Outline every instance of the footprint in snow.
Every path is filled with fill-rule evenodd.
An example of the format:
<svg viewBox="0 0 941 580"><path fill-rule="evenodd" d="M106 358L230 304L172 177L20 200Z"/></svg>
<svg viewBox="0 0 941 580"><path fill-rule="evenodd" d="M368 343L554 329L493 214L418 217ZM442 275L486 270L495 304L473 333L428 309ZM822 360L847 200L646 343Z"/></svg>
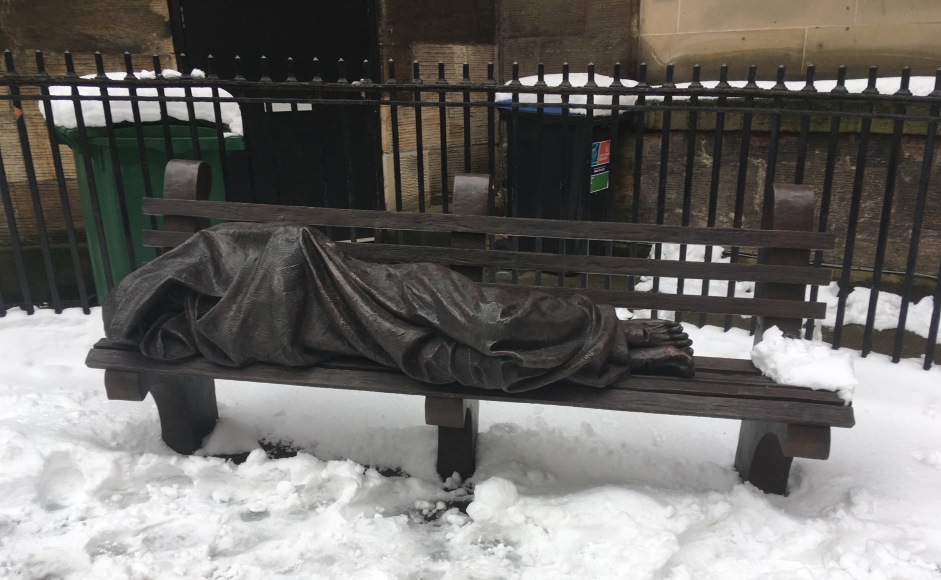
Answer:
<svg viewBox="0 0 941 580"><path fill-rule="evenodd" d="M68 507L80 499L84 492L85 476L66 452L54 452L45 458L45 462L37 484L37 498L41 506L48 511L54 511Z"/></svg>

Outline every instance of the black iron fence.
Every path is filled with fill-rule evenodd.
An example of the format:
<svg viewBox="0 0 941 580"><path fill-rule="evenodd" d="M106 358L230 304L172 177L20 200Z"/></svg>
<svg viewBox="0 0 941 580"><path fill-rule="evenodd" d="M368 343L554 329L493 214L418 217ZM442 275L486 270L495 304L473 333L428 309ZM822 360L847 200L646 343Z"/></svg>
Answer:
<svg viewBox="0 0 941 580"><path fill-rule="evenodd" d="M773 81L758 81L755 66L739 72L745 80L731 81L725 65L707 83L696 66L690 83L674 84L672 65L666 67L664 84L647 85L645 64L628 80L617 65L608 76L587 72L546 75L541 63L524 78L515 64L508 83L497 82L492 63L474 71L467 63L439 63L429 71L415 62L404 70L389 60L379 80L371 63L313 63L313 78L297 79L290 61L286 79L270 79L265 61L260 79L217 78L212 61L188 64L181 54L174 65L185 72L166 71L156 57L140 72L125 54L122 73L108 72L100 54L92 71L77 71L70 54L48 68L40 51L34 63L15 63L8 51L0 84L0 189L4 217L0 233L0 315L12 307L91 308L125 274L153 256L140 242L140 198L160 195L163 166L169 158L204 159L212 164L218 199L398 211L450 211L450 181L460 172L491 173L498 182L491 209L518 216L760 228L761 208L776 181L812 185L818 197L817 227L838 233L838 250L814 254L813 262L832 266L837 283L811 292L833 304L823 334L833 344L891 353L894 359L923 355L925 369L939 359L938 332L941 303L941 188L935 144L941 106L941 68L936 78L879 77L876 67L851 76L843 66L828 80L815 81L815 69L808 66L805 82L786 82L782 66ZM746 248L726 248L722 254L700 249L576 244L562 240L515 239L495 241L522 250L563 253L651 253L662 259L752 260ZM747 294L750 289L708 281L575 278L531 272L535 284L623 285L665 292ZM686 313L688 322L707 323L705 316ZM739 320L712 321L728 328Z"/></svg>

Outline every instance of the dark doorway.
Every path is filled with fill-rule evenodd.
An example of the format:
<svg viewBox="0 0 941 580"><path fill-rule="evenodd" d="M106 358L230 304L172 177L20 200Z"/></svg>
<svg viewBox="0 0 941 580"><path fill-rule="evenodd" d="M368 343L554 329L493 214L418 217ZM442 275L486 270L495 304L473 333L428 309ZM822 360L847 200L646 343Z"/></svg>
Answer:
<svg viewBox="0 0 941 580"><path fill-rule="evenodd" d="M246 150L230 154L227 194L228 200L371 209L382 208L379 154L379 112L376 106L301 104L294 108L276 100L288 94L270 91L262 86L245 90L236 97L271 98L271 103L241 103ZM369 60L371 69L379 67L375 0L345 0L337 3L312 0L280 0L265 2L254 0L169 0L175 52L187 54L188 66L205 68L207 56L214 56L213 72L222 78L233 78L236 73L235 56L241 57L238 72L250 81L262 77L261 56L267 57L269 78L280 82L288 77L288 56L293 59L296 79L309 82L315 75L313 58L320 59L319 76L330 83L339 79L338 58L346 61L346 77L351 80L366 76L362 61ZM377 70L369 70L368 77L379 78Z"/></svg>

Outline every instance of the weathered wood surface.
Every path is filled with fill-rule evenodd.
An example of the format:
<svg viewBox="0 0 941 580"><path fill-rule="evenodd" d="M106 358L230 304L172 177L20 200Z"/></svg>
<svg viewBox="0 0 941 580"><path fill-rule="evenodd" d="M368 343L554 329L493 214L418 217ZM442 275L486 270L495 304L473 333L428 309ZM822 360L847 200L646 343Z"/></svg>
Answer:
<svg viewBox="0 0 941 580"><path fill-rule="evenodd" d="M826 304L820 303L751 298L704 297L699 295L678 295L628 291L539 286L538 290L551 294L562 296L581 294L598 304L607 304L620 307L649 309L662 311L669 310L688 312L705 312L723 314L758 315L774 313L784 316L811 318L824 318L826 313Z"/></svg>
<svg viewBox="0 0 941 580"><path fill-rule="evenodd" d="M327 365L294 368L259 363L242 369L217 365L200 358L174 363L170 363L148 359L137 352L96 348L89 353L85 364L91 368L178 374L240 381L334 388L427 396L559 405L603 409L738 419L748 419L844 427L854 425L853 409L830 397L809 389L779 388L755 384L741 384L734 395L722 392L721 383L705 380L644 376L634 376L605 389L593 389L564 383L522 393L506 393L502 391L476 389L457 385L431 385L382 367L354 368L350 360L341 368L331 368Z"/></svg>
<svg viewBox="0 0 941 580"><path fill-rule="evenodd" d="M833 249L835 238L834 234L817 232L720 228L702 228L683 226L581 221L567 221L546 219L341 209L256 204L235 202L178 200L172 199L144 198L143 213L151 215L167 215L252 222L274 222L290 224L420 231L458 232L550 238L586 239L637 242L719 245L729 247L768 247L810 249Z"/></svg>
<svg viewBox="0 0 941 580"><path fill-rule="evenodd" d="M815 201L814 193L809 187L784 184L775 184L773 202L766 209L762 222L776 229L813 230ZM803 322L799 316L793 316L779 312L770 312L758 318L756 329L756 341L760 339L764 331L768 328L776 326L789 338L801 338ZM810 259L810 251L805 249L775 247L764 249L759 258L762 263L776 266L807 267ZM799 283L763 283L756 286L756 298L797 301L804 300L806 285Z"/></svg>
<svg viewBox="0 0 941 580"><path fill-rule="evenodd" d="M798 421L784 422L746 420L741 423L734 465L742 480L751 483L766 493L787 494L790 467L795 456L825 459L829 456L830 432L828 427ZM773 184L771 202L765 204L761 224L771 228L813 231L815 198L812 190L806 186L783 184ZM755 342L761 342L765 329L777 325L788 338L801 338L802 319L779 312L770 312L757 318ZM759 262L775 266L807 267L810 256L809 250L777 247L764 249L759 254ZM757 299L803 300L806 286L802 284L767 282L756 285Z"/></svg>
<svg viewBox="0 0 941 580"><path fill-rule="evenodd" d="M787 494L789 471L794 457L825 459L829 457L831 436L829 427L746 420L742 422L734 463L735 468L743 480L751 483L766 493Z"/></svg>

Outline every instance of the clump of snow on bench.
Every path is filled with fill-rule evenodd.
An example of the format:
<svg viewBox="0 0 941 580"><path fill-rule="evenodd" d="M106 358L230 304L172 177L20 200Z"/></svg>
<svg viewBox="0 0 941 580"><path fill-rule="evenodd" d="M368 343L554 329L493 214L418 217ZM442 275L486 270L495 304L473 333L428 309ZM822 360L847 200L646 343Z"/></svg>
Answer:
<svg viewBox="0 0 941 580"><path fill-rule="evenodd" d="M854 370L854 357L852 353L836 351L828 344L820 341L786 338L776 325L764 331L762 341L755 345L751 353L752 362L763 374L778 383L820 390L835 391L845 402L851 402L857 382Z"/></svg>

